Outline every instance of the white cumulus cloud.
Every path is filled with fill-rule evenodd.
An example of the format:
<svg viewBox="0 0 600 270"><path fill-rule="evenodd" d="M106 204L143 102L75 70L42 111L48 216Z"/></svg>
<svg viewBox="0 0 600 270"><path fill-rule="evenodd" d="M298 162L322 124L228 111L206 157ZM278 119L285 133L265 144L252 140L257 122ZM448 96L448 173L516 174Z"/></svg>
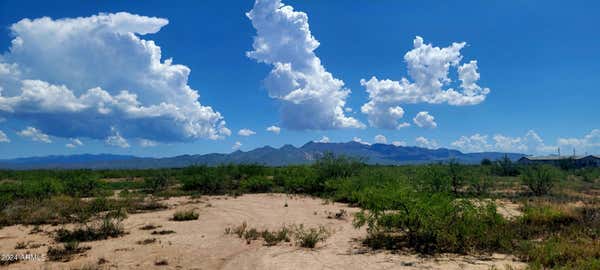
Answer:
<svg viewBox="0 0 600 270"><path fill-rule="evenodd" d="M404 115L400 111L400 104L429 103L447 103L451 105L472 105L482 103L490 91L490 88L483 88L477 84L480 76L478 72L477 61L473 60L461 65L462 56L460 51L467 44L463 42L453 44L445 48L435 47L430 44L425 44L423 38L417 36L413 42L414 48L405 54L404 58L407 64L409 79L403 78L399 81L387 79L380 80L374 76L367 80L362 78L360 82L369 95L369 101L361 107L361 111L368 116L370 125L374 127L393 129L398 127L399 121ZM455 88L449 86L452 81L448 75L451 67L457 69L458 79L461 83Z"/></svg>
<svg viewBox="0 0 600 270"><path fill-rule="evenodd" d="M270 126L266 128L267 131L277 134L279 134L281 130L280 127L276 126Z"/></svg>
<svg viewBox="0 0 600 270"><path fill-rule="evenodd" d="M198 92L187 85L191 70L186 66L174 63L173 59L163 59L161 49L153 40L145 39L146 35L155 33L169 23L167 19L142 16L121 12L108 14L103 13L88 17L57 19L46 17L35 19L24 19L10 26L13 39L8 51L0 56L0 117L17 118L33 125L49 135L68 138L83 137L102 139L112 135L113 129L118 130L123 138L136 138L160 141L188 141L200 138L218 139L230 135L222 116L211 108L200 104Z"/></svg>
<svg viewBox="0 0 600 270"><path fill-rule="evenodd" d="M600 129L594 129L581 138L558 138L558 145L562 147L562 149L566 150L571 151L575 148L576 154L580 155L585 153L594 154L600 155Z"/></svg>
<svg viewBox="0 0 600 270"><path fill-rule="evenodd" d="M283 4L280 0L256 0L253 9L246 14L251 21L256 31L253 44L253 51L247 52L247 56L261 63L272 65L273 69L264 81L264 85L270 97L280 101L281 124L286 128L300 130L312 129L319 130L354 127L363 128L364 124L355 119L344 114L346 99L351 91L345 88L343 81L334 77L325 68L314 52L320 44L311 33L306 13L294 10L291 6Z"/></svg>
<svg viewBox="0 0 600 270"><path fill-rule="evenodd" d="M0 129L0 142L2 143L6 143L10 142L10 140L6 134L2 131Z"/></svg>
<svg viewBox="0 0 600 270"><path fill-rule="evenodd" d="M255 134L257 133L249 129L247 129L243 128L245 129L241 129L238 131L238 135L243 136L250 136Z"/></svg>
<svg viewBox="0 0 600 270"><path fill-rule="evenodd" d="M374 137L374 141L375 143L386 144L387 142L387 138L383 135L379 134Z"/></svg>
<svg viewBox="0 0 600 270"><path fill-rule="evenodd" d="M113 134L105 139L105 144L110 146L114 146L122 148L129 148L130 146L128 142L125 138L121 136L120 132L113 128L112 131Z"/></svg>
<svg viewBox="0 0 600 270"><path fill-rule="evenodd" d="M556 146L546 144L542 138L534 130L528 130L524 136L511 136L500 134L495 134L489 141L489 136L477 133L470 136L462 136L457 140L451 143L453 147L466 152L483 152L488 151L511 152L529 154L545 154L554 153L556 150Z"/></svg>
<svg viewBox="0 0 600 270"><path fill-rule="evenodd" d="M430 149L436 149L438 148L438 144L435 140L431 139L428 139L424 137L420 136L415 139L417 146Z"/></svg>
<svg viewBox="0 0 600 270"><path fill-rule="evenodd" d="M393 141L392 144L393 145L398 147L401 146L406 146L406 142L404 141Z"/></svg>
<svg viewBox="0 0 600 270"><path fill-rule="evenodd" d="M70 141L70 143L67 143L65 146L69 148L75 148L83 145L83 142L77 138L71 138Z"/></svg>
<svg viewBox="0 0 600 270"><path fill-rule="evenodd" d="M362 138L358 137L353 137L352 141L363 144L368 145L370 145L370 143L363 141Z"/></svg>
<svg viewBox="0 0 600 270"><path fill-rule="evenodd" d="M44 133L40 130L34 127L29 126L23 130L19 131L17 134L20 136L28 138L34 141L42 142L47 143L51 143L52 141L48 135Z"/></svg>
<svg viewBox="0 0 600 270"><path fill-rule="evenodd" d="M139 139L139 145L144 148L157 146L159 144L155 141L154 141L146 139Z"/></svg>
<svg viewBox="0 0 600 270"><path fill-rule="evenodd" d="M418 126L422 128L435 128L437 127L437 123L435 121L433 116L428 113L430 112L425 111L421 111L413 118L413 122Z"/></svg>
<svg viewBox="0 0 600 270"><path fill-rule="evenodd" d="M330 138L326 136L322 136L322 138L315 142L324 143L328 143L330 142Z"/></svg>
<svg viewBox="0 0 600 270"><path fill-rule="evenodd" d="M241 142L237 141L233 144L232 149L233 150L239 150L241 148L242 144Z"/></svg>
<svg viewBox="0 0 600 270"><path fill-rule="evenodd" d="M470 136L462 136L457 140L451 143L452 146L460 150L467 152L483 152L488 151L493 149L492 145L488 143L488 135L482 135L478 133Z"/></svg>

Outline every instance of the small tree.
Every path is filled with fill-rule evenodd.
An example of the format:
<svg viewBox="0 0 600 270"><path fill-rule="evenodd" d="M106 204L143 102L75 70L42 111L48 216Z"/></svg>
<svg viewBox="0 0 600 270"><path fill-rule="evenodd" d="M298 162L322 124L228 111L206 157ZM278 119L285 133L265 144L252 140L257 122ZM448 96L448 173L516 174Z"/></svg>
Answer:
<svg viewBox="0 0 600 270"><path fill-rule="evenodd" d="M494 169L495 174L501 176L515 176L519 173L517 168L510 158L505 154L503 158L496 161L496 163Z"/></svg>
<svg viewBox="0 0 600 270"><path fill-rule="evenodd" d="M485 158L481 160L481 165L484 166L490 166L492 165L492 161L490 159L486 158Z"/></svg>
<svg viewBox="0 0 600 270"><path fill-rule="evenodd" d="M453 159L449 161L448 166L448 171L450 179L450 183L452 188L453 193L456 195L458 194L459 190L462 186L464 181L464 168L457 160Z"/></svg>
<svg viewBox="0 0 600 270"><path fill-rule="evenodd" d="M165 190L168 186L169 184L169 179L165 174L160 174L156 176L146 177L144 180L144 185L150 192L155 193L159 191Z"/></svg>
<svg viewBox="0 0 600 270"><path fill-rule="evenodd" d="M538 165L525 168L524 172L522 173L521 178L523 182L531 191L534 195L539 196L544 195L549 193L558 177L557 169L555 167L548 165Z"/></svg>

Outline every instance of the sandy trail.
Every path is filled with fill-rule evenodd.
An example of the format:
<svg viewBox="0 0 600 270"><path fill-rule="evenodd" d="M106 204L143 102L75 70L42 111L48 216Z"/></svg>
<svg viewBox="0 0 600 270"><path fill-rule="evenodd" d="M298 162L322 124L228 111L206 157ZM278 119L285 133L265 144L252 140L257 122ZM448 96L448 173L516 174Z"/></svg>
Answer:
<svg viewBox="0 0 600 270"><path fill-rule="evenodd" d="M186 197L172 198L166 201L171 206L168 210L130 215L123 223L128 234L122 237L100 241L81 243L92 248L84 254L74 257L72 261L65 263L58 262L24 261L1 267L5 269L76 269L86 265L98 266L99 258L108 260L97 269L302 269L463 269L489 269L493 266L503 270L507 264L517 269L524 268L524 264L516 261L510 256L496 254L482 258L470 256L443 255L432 258L409 254L395 254L388 252L366 252L357 239L365 236L365 230L352 227L352 217L341 220L327 218L328 214L344 209L351 214L359 210L339 203L325 203L320 199L279 194L255 194L237 197L213 196L204 197L200 200L192 200ZM291 243L284 243L271 247L264 246L260 240L248 244L236 236L224 234L225 228L237 226L245 221L251 227L259 229L279 229L282 225L301 224L308 227L324 226L334 233L324 243L320 243L315 250L299 248ZM28 252L35 254L45 254L49 245L56 245L48 233L28 234L33 226L11 226L0 229L0 254L22 254ZM194 208L201 214L199 220L179 222L169 220L175 210ZM161 225L161 230L172 230L177 233L165 235L151 235L149 231L138 229L145 224ZM15 249L16 244L22 241L42 244L39 248ZM135 242L156 237L156 243L141 245ZM169 265L157 266L154 262L165 258ZM45 232L52 232L59 227L41 226Z"/></svg>

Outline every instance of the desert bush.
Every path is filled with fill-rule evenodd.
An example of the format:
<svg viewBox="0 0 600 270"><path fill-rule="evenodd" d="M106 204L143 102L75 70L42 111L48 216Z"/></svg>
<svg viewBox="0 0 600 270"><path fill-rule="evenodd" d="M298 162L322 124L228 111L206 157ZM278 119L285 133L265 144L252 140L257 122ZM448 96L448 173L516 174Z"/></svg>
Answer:
<svg viewBox="0 0 600 270"><path fill-rule="evenodd" d="M56 247L50 246L47 251L48 260L53 261L59 261L66 262L71 260L73 255L85 252L85 251L90 249L90 247L81 247L78 242L74 241L70 242L64 243L62 247Z"/></svg>
<svg viewBox="0 0 600 270"><path fill-rule="evenodd" d="M253 176L247 179L241 180L240 185L240 189L243 191L251 193L261 193L270 192L272 189L274 185L273 180L263 176Z"/></svg>
<svg viewBox="0 0 600 270"><path fill-rule="evenodd" d="M141 245L146 245L155 243L158 240L155 238L147 238L147 239L136 241L136 244Z"/></svg>
<svg viewBox="0 0 600 270"><path fill-rule="evenodd" d="M169 177L163 174L157 174L159 175L144 178L144 187L151 193L157 193L157 192L165 190L169 185Z"/></svg>
<svg viewBox="0 0 600 270"><path fill-rule="evenodd" d="M273 246L283 241L288 242L290 241L290 236L291 232L289 228L285 226L283 226L283 227L276 231L270 232L272 231L264 230L261 232L261 236L264 240L266 246Z"/></svg>
<svg viewBox="0 0 600 270"><path fill-rule="evenodd" d="M101 184L99 180L95 176L77 175L70 175L65 177L63 180L65 184L65 190L66 194L76 197L91 197L96 195L100 192L101 188Z"/></svg>
<svg viewBox="0 0 600 270"><path fill-rule="evenodd" d="M437 193L443 193L451 191L451 179L449 175L447 167L443 165L427 165L417 168L417 174L418 182L420 185L420 190L424 192Z"/></svg>
<svg viewBox="0 0 600 270"><path fill-rule="evenodd" d="M162 226L159 225L149 224L147 224L139 228L141 230L153 230L158 228Z"/></svg>
<svg viewBox="0 0 600 270"><path fill-rule="evenodd" d="M110 238L119 237L125 234L125 232L121 223L122 219L108 215L107 215L98 222L90 224L86 224L73 230L62 228L56 231L55 240L59 242L79 242L103 240Z"/></svg>
<svg viewBox="0 0 600 270"><path fill-rule="evenodd" d="M354 225L358 227L366 225L369 233L377 237L377 243L381 243L382 236L388 235L401 242L390 246L405 246L424 253L447 252L457 252L462 253L477 250L491 250L501 248L506 245L506 240L501 233L505 220L497 213L494 203L482 201L475 203L465 199L456 199L446 193L419 193L406 186L388 186L383 188L369 189L363 191L360 204L366 210L355 215Z"/></svg>
<svg viewBox="0 0 600 270"><path fill-rule="evenodd" d="M549 269L599 269L600 263L600 245L598 245L598 240L584 237L572 238L558 235L553 236L546 240L541 242L530 241L523 245L521 258L529 262L532 268Z"/></svg>
<svg viewBox="0 0 600 270"><path fill-rule="evenodd" d="M466 170L464 166L460 164L457 160L452 159L448 163L448 176L450 181L451 189L452 187L452 192L456 195L458 194L464 183L465 173Z"/></svg>
<svg viewBox="0 0 600 270"><path fill-rule="evenodd" d="M252 241L256 240L261 236L257 229L254 228L250 228L250 229L245 230L243 237L249 245Z"/></svg>
<svg viewBox="0 0 600 270"><path fill-rule="evenodd" d="M317 158L313 166L316 172L318 179L323 181L329 179L348 177L352 176L357 175L360 171L365 165L364 160L357 158L350 157L341 155L336 157L333 153L328 152L323 154L323 156Z"/></svg>
<svg viewBox="0 0 600 270"><path fill-rule="evenodd" d="M294 234L296 239L296 243L301 247L308 248L314 248L318 242L324 242L329 236L329 232L322 225L317 228L306 228L301 224L295 228Z"/></svg>
<svg viewBox="0 0 600 270"><path fill-rule="evenodd" d="M482 196L488 194L491 187L493 186L491 172L488 166L475 169L476 170L470 174L469 174L467 180L470 192L478 196Z"/></svg>
<svg viewBox="0 0 600 270"><path fill-rule="evenodd" d="M171 230L162 230L158 231L152 231L151 235L163 235L172 234L176 232L172 230Z"/></svg>
<svg viewBox="0 0 600 270"><path fill-rule="evenodd" d="M223 194L225 191L225 182L223 176L218 175L215 171L210 168L206 168L202 170L197 170L196 174L185 176L182 180L182 186L183 190L192 191L197 192L203 194Z"/></svg>
<svg viewBox="0 0 600 270"><path fill-rule="evenodd" d="M493 167L492 166L492 171L495 175L500 176L517 176L519 173L518 167L512 161L506 154L503 158L495 161Z"/></svg>
<svg viewBox="0 0 600 270"><path fill-rule="evenodd" d="M534 195L539 196L543 195L548 194L553 187L558 177L558 173L556 168L552 166L548 165L536 165L534 166L529 166L525 168L521 176L521 179L524 185L526 185Z"/></svg>
<svg viewBox="0 0 600 270"><path fill-rule="evenodd" d="M189 210L184 210L176 211L173 215L172 220L177 221L182 221L197 220L199 217L199 215L195 210L191 209Z"/></svg>

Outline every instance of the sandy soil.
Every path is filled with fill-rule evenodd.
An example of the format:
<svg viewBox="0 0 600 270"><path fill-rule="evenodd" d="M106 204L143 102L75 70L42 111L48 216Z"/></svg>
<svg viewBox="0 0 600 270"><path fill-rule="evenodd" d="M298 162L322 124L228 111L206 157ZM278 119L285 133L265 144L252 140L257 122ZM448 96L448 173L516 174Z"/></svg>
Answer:
<svg viewBox="0 0 600 270"><path fill-rule="evenodd" d="M204 197L198 201L182 197L172 198L165 202L172 206L168 210L130 215L123 223L128 234L122 237L100 241L81 243L92 248L83 254L76 256L69 262L22 261L0 268L7 269L76 269L88 265L98 266L98 261L102 258L107 261L97 269L302 269L483 269L505 269L506 264L521 270L525 265L517 261L511 256L496 254L478 257L472 256L444 255L433 257L423 257L411 254L395 254L383 251L372 252L361 246L358 239L365 236L365 230L352 227L352 217L340 220L326 217L344 208L350 214L359 210L339 203L327 203L320 199L278 194L257 194L240 196L236 198L219 196ZM251 227L277 229L283 225L300 224L310 227L322 225L333 233L329 238L314 249L303 249L286 242L272 247L264 246L261 240L248 243L234 235L224 235L225 228L237 226L245 221ZM49 234L60 227L42 226L43 233L29 234L33 226L12 226L0 229L0 254L45 254L49 245L55 245ZM175 210L194 208L201 214L199 220L179 222L169 220ZM160 225L162 230L172 230L177 233L166 235L151 235L149 231L138 229L147 224ZM43 245L37 248L15 249L16 244L23 241ZM135 242L156 237L156 242L144 246ZM166 260L168 265L156 266L155 261Z"/></svg>

